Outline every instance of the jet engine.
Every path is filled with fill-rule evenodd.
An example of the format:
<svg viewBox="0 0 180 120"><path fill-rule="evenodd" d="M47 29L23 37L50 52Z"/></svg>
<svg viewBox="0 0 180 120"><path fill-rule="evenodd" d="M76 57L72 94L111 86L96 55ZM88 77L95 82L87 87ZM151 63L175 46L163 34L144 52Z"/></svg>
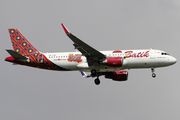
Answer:
<svg viewBox="0 0 180 120"><path fill-rule="evenodd" d="M108 74L105 75L105 78L107 78L111 79L115 81L126 81L128 78L128 72L126 71L116 71L112 72Z"/></svg>
<svg viewBox="0 0 180 120"><path fill-rule="evenodd" d="M123 58L121 57L110 57L106 59L107 64L108 66L117 67L121 67L123 63Z"/></svg>

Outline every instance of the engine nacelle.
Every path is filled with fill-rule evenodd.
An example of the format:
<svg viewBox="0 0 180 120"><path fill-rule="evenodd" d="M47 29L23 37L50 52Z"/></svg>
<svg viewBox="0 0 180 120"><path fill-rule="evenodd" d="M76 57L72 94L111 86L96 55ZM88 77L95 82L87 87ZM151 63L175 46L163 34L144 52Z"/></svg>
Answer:
<svg viewBox="0 0 180 120"><path fill-rule="evenodd" d="M123 58L121 57L110 57L108 58L107 59L107 64L108 66L117 67L121 67L123 63Z"/></svg>
<svg viewBox="0 0 180 120"><path fill-rule="evenodd" d="M115 81L126 81L128 78L128 72L126 71L115 71L113 72L106 75L105 74L105 78L107 78L111 79Z"/></svg>

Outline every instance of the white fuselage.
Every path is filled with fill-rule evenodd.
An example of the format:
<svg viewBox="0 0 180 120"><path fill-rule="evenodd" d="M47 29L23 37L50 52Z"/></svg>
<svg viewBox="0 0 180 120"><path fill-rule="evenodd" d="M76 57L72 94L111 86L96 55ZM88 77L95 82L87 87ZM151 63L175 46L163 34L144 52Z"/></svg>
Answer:
<svg viewBox="0 0 180 120"><path fill-rule="evenodd" d="M123 58L126 54L128 58L124 59L123 64L121 67L113 67L109 66L106 64L95 64L91 66L89 66L87 62L86 57L83 56L82 57L80 52L66 52L48 53L43 53L49 60L58 66L69 70L75 70L86 71L88 72L92 70L92 68L94 68L99 71L105 72L110 71L114 71L126 69L146 68L148 68L155 67L153 68L159 67L163 67L171 65L175 63L176 61L176 59L165 52L160 50L150 49L143 49L139 50L133 50L109 51L99 51L102 53L108 58L109 57L121 57Z"/></svg>
<svg viewBox="0 0 180 120"><path fill-rule="evenodd" d="M27 66L44 69L48 70L67 71L80 71L82 76L87 78L92 77L97 77L94 81L96 85L100 84L99 76L103 76L106 78L111 79L117 81L126 81L128 78L128 73L125 69L151 68L153 78L157 76L154 72L154 68L159 67L163 67L171 65L176 63L176 59L165 52L160 50L151 49L129 50L119 50L103 51L99 51L84 42L75 36L62 24L61 24L66 34L72 41L74 47L80 52L66 52L46 53L42 53L32 46L28 41L18 30L19 29L10 28L9 31L10 36L13 48L13 50L5 50L12 56L6 57L5 61L11 62L15 64L25 65ZM88 75L84 72L92 72Z"/></svg>

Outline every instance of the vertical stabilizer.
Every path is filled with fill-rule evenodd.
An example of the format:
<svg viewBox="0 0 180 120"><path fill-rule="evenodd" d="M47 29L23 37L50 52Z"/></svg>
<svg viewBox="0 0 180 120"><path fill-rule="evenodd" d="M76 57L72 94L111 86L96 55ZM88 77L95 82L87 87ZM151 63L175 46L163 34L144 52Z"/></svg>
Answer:
<svg viewBox="0 0 180 120"><path fill-rule="evenodd" d="M41 53L31 45L27 39L17 30L19 29L10 28L12 29L8 29L10 36L13 48L13 50L7 50L7 51L11 56L6 58L5 61L12 62L15 64L28 65L26 66L36 67L44 69L59 70L67 70L64 68L62 68L58 66L52 62L42 53Z"/></svg>
<svg viewBox="0 0 180 120"><path fill-rule="evenodd" d="M29 42L18 30L19 29L15 29L11 28L13 29L9 29L9 32L12 44L14 51L22 55L26 55L34 53L38 53L38 50L33 47Z"/></svg>

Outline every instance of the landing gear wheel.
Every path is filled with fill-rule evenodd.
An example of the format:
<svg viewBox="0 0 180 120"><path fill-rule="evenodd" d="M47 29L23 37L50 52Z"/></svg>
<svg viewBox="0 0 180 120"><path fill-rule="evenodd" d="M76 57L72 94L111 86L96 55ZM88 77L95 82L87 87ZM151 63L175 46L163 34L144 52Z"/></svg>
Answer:
<svg viewBox="0 0 180 120"><path fill-rule="evenodd" d="M97 77L94 81L96 85L99 85L100 83L100 81Z"/></svg>
<svg viewBox="0 0 180 120"><path fill-rule="evenodd" d="M152 73L152 77L155 78L156 76L156 74L154 73Z"/></svg>
<svg viewBox="0 0 180 120"><path fill-rule="evenodd" d="M152 67L151 69L152 73L152 77L155 78L156 76L154 68Z"/></svg>
<svg viewBox="0 0 180 120"><path fill-rule="evenodd" d="M96 71L97 70L93 69L92 68L91 73L94 77L96 75Z"/></svg>

